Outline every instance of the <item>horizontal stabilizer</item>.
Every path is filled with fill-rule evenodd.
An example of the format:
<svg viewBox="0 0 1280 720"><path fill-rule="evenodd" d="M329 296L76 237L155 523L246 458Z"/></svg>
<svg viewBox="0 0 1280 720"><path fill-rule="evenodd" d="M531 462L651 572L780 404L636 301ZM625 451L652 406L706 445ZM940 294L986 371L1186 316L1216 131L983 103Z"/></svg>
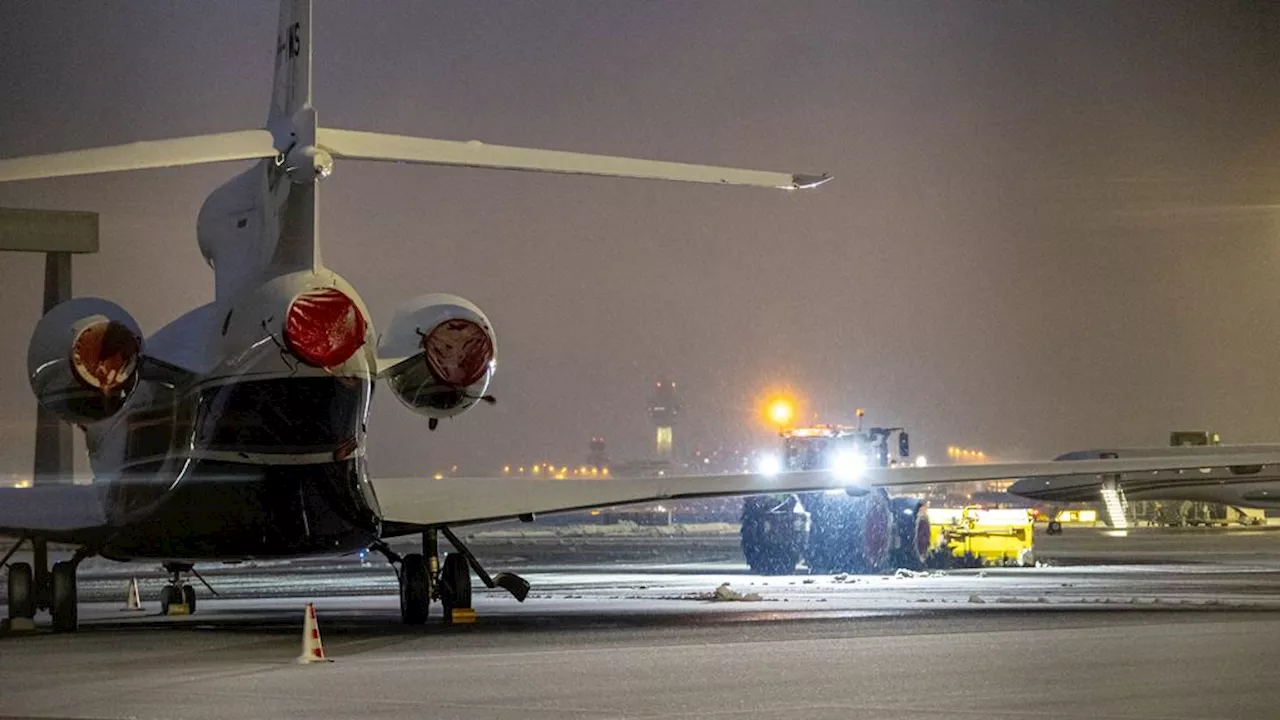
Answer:
<svg viewBox="0 0 1280 720"><path fill-rule="evenodd" d="M382 161L556 173L740 185L785 189L800 189L818 186L831 178L827 175L806 175L741 169L486 144L478 141L464 142L325 128L318 128L317 143L335 157Z"/></svg>
<svg viewBox="0 0 1280 720"><path fill-rule="evenodd" d="M278 153L271 133L266 130L248 130L234 132L127 144L34 156L0 159L0 182L79 175L275 157Z"/></svg>

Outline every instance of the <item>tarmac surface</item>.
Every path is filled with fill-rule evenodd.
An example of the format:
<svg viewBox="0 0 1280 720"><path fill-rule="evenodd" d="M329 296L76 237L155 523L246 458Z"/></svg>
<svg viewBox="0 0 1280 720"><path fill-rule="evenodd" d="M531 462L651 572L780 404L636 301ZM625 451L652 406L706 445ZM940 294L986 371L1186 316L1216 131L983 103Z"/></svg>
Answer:
<svg viewBox="0 0 1280 720"><path fill-rule="evenodd" d="M1205 718L1280 716L1280 643L1280 533L1273 529L1147 530L1116 538L1105 531L1070 529L1062 536L1036 538L1043 567L868 576L759 577L746 574L732 534L701 534L607 536L511 527L472 532L471 547L490 568L516 570L535 587L523 605L500 592L477 588L475 625L400 627L394 575L379 556L218 567L203 574L223 597L214 599L201 585L198 612L191 617L163 618L155 602L164 575L148 567L103 562L82 567L82 632L62 636L43 630L0 639L0 717L115 718L333 717L550 718L800 717ZM303 608L315 601L326 654L333 663L300 666ZM146 609L123 610L128 580L138 577ZM751 600L711 600L723 582Z"/></svg>

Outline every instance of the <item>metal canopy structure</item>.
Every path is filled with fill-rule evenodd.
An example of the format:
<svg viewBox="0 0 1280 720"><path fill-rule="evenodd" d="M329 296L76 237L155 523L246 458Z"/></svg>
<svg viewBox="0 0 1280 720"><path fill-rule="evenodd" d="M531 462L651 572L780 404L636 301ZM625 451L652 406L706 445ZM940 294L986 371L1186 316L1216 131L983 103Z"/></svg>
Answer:
<svg viewBox="0 0 1280 720"><path fill-rule="evenodd" d="M72 254L96 253L99 249L99 216L94 212L0 208L0 251L40 252L45 254L45 280L43 294L43 313L47 313L54 307L72 297ZM38 404L33 475L33 484L70 482L74 465L72 428L42 406Z"/></svg>
<svg viewBox="0 0 1280 720"><path fill-rule="evenodd" d="M40 252L73 254L96 253L99 249L99 219L97 213L87 212L0 208L0 251Z"/></svg>

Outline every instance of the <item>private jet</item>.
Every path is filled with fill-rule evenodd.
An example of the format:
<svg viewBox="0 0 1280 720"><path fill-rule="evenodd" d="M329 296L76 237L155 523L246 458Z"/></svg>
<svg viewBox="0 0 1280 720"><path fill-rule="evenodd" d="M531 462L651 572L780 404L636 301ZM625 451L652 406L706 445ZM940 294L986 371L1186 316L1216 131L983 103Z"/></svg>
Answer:
<svg viewBox="0 0 1280 720"><path fill-rule="evenodd" d="M481 308L461 297L431 292L405 302L380 334L354 287L322 262L319 240L319 185L346 161L372 161L705 183L800 191L828 182L826 174L779 173L395 135L322 126L312 101L312 5L310 0L283 0L274 47L274 83L265 128L0 160L0 182L252 160L252 165L210 193L196 218L196 240L215 277L214 298L146 336L126 309L103 298L76 297L49 310L38 323L28 344L28 379L39 404L84 432L94 482L0 489L0 534L18 539L8 556L8 617L30 621L38 610L49 610L55 631L78 628L77 567L87 557L157 563L170 572L161 607L196 607L189 579L197 564L375 551L385 555L398 575L402 622L421 625L437 601L448 611L471 606L472 575L524 601L530 585L512 573L489 575L452 530L460 525L596 507L679 498L829 491L880 502L887 487L1021 477L1074 475L1097 479L1107 474L1200 468L1205 457L1107 459L954 467L869 469L854 476L826 471L574 481L513 478L371 478L365 467L372 386L379 382L433 431L439 421L489 403L498 350L494 328ZM1280 451L1218 456L1218 466L1280 465ZM399 555L386 542L399 537L421 538L421 551ZM72 558L48 565L50 542L77 547ZM24 544L32 549L33 562L9 562ZM440 560L440 535L455 549Z"/></svg>

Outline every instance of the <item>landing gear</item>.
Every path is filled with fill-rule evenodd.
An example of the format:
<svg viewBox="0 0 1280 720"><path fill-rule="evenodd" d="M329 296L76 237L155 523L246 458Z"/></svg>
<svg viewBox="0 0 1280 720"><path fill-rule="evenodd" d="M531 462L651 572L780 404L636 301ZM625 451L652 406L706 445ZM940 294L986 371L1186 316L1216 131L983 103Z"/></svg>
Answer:
<svg viewBox="0 0 1280 720"><path fill-rule="evenodd" d="M470 568L467 558L462 553L448 553L442 566L438 586L440 598L446 622L451 620L453 609L470 609L472 605L472 592Z"/></svg>
<svg viewBox="0 0 1280 720"><path fill-rule="evenodd" d="M12 619L30 619L34 617L36 606L36 596L34 582L34 577L31 565L26 563L14 563L9 566L8 573L8 591L7 595L8 617Z"/></svg>
<svg viewBox="0 0 1280 720"><path fill-rule="evenodd" d="M431 599L430 575L423 554L414 553L402 557L399 570L400 604L403 623L409 625L420 625L425 623L429 615Z"/></svg>
<svg viewBox="0 0 1280 720"><path fill-rule="evenodd" d="M76 571L80 562L95 552L89 548L82 547L68 560L55 562L49 570L47 541L36 537L19 542L0 561L0 566L8 561L24 542L30 542L34 563L13 563L8 566L8 617L12 626L14 620L23 620L29 627L37 610L47 609L51 612L53 629L59 632L73 632L78 629L78 605Z"/></svg>
<svg viewBox="0 0 1280 720"><path fill-rule="evenodd" d="M401 557L381 542L372 546L397 567L402 621L409 625L422 625L428 620L431 601L439 600L444 610L444 620L448 622L454 609L468 609L472 607L471 575L473 571L488 588L504 588L522 603L530 589L529 583L513 573L503 573L490 577L458 537L446 527L430 528L423 533L423 553L411 553ZM439 561L438 536L442 532L456 551L446 555L442 566Z"/></svg>
<svg viewBox="0 0 1280 720"><path fill-rule="evenodd" d="M169 582L161 591L160 599L161 613L167 615L188 614L194 614L196 610L196 598L194 588L187 582L186 575L195 571L191 564L168 563L163 566L170 575Z"/></svg>
<svg viewBox="0 0 1280 720"><path fill-rule="evenodd" d="M76 575L78 561L63 561L53 564L51 576L51 597L50 608L54 630L60 632L74 632L78 626L78 605Z"/></svg>

